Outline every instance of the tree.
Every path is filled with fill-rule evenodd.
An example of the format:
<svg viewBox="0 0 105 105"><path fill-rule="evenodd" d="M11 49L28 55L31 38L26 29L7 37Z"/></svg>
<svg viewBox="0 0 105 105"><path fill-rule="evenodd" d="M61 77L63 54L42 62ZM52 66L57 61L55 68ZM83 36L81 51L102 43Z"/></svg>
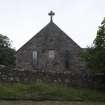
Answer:
<svg viewBox="0 0 105 105"><path fill-rule="evenodd" d="M8 66L12 66L15 65L15 49L11 48L11 42L9 38L8 37L1 34L0 35L0 64Z"/></svg>
<svg viewBox="0 0 105 105"><path fill-rule="evenodd" d="M94 41L93 40L93 45L92 46L87 48L87 49L83 55L84 58L86 62L87 66L91 71L101 73L105 73L105 17L104 19L101 24L101 25L98 30L97 33L97 35Z"/></svg>
<svg viewBox="0 0 105 105"><path fill-rule="evenodd" d="M105 17L101 24L101 26L99 26L99 31L98 29L96 38L93 43L95 48L100 48L98 49L103 48L101 49L105 48Z"/></svg>

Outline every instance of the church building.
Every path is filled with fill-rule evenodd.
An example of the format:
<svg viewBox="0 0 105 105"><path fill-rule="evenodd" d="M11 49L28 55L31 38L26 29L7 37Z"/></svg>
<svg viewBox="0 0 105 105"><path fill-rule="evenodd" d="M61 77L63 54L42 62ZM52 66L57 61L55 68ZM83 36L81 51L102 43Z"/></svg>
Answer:
<svg viewBox="0 0 105 105"><path fill-rule="evenodd" d="M49 14L50 18L51 18L49 23L39 32L34 36L25 44L17 51L16 56L16 67L21 70L32 71L36 72L61 73L76 74L81 75L81 73L83 73L85 69L84 62L81 61L81 52L84 50L77 44L67 35L53 22L53 17L55 14L52 10Z"/></svg>

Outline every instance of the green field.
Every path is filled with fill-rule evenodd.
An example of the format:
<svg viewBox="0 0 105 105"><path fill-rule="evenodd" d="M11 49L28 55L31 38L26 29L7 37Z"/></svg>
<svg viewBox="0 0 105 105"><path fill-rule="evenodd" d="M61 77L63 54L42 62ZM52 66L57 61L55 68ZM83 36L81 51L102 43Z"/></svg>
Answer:
<svg viewBox="0 0 105 105"><path fill-rule="evenodd" d="M4 84L0 85L0 99L3 100L26 100L43 101L47 101L45 100L50 101L92 101L97 102L95 101L101 102L105 102L105 93L103 92L98 91L93 89L80 88L76 88L68 87L62 85L54 84L41 83L25 84L16 83L14 84Z"/></svg>

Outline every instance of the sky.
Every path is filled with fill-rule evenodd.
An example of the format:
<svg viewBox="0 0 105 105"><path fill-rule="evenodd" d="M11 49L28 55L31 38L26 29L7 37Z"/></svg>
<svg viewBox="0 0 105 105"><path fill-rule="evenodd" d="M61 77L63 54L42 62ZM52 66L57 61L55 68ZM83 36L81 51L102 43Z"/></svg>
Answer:
<svg viewBox="0 0 105 105"><path fill-rule="evenodd" d="M50 19L50 18L48 15L48 14L52 9L55 13L55 15L53 19L54 23L56 24L70 37L81 47L84 48L88 46L91 46L94 39L95 39L98 28L101 24L102 21L105 16L105 0L0 0L0 34L2 34L8 36L12 41L12 47L13 47L17 50L31 38L37 33L45 26L49 23Z"/></svg>

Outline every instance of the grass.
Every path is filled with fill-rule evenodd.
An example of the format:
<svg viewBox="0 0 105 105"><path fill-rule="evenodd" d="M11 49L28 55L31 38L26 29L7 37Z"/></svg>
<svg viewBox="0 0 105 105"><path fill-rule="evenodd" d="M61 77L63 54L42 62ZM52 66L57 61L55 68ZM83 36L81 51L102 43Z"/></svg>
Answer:
<svg viewBox="0 0 105 105"><path fill-rule="evenodd" d="M37 101L39 102L33 101L0 101L0 105L105 105L105 103L103 102L74 102L62 101L64 102L58 101L39 101L41 102Z"/></svg>
<svg viewBox="0 0 105 105"><path fill-rule="evenodd" d="M37 101L48 100L65 101L104 101L105 103L105 93L104 93L94 90L78 88L66 87L62 85L54 84L41 83L25 84L16 83L14 84L4 84L0 85L0 99L17 100L15 99L20 100L33 100Z"/></svg>

